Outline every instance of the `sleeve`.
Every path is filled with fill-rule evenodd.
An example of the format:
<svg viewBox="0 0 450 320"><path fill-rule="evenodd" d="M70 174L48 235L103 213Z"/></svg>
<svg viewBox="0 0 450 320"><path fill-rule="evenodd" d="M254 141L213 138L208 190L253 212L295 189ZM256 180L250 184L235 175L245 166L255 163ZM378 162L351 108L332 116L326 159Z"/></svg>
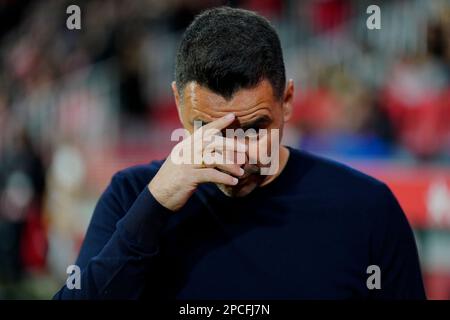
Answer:
<svg viewBox="0 0 450 320"><path fill-rule="evenodd" d="M114 175L111 183L99 199L95 209L76 263L81 270L81 289L69 289L66 285L55 295L53 299L138 299L144 289L146 270L148 270L158 252L158 241L160 232L168 219L173 213L158 202L146 187L141 192L128 210L123 209L127 192L125 179L121 173Z"/></svg>
<svg viewBox="0 0 450 320"><path fill-rule="evenodd" d="M413 232L403 211L395 197L387 186L383 184L381 195L378 204L378 212L374 213L377 218L373 225L371 250L372 248L372 260L373 264L379 266L381 275L381 288L377 289L371 290L372 298L377 299L408 299L421 300L426 298L421 272L417 249Z"/></svg>

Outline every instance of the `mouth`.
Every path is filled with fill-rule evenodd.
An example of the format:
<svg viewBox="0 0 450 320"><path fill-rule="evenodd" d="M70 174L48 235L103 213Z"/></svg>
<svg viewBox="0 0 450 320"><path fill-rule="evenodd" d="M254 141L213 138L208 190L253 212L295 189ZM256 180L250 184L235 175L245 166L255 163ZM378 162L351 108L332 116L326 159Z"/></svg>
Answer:
<svg viewBox="0 0 450 320"><path fill-rule="evenodd" d="M245 172L243 176L237 177L239 181L238 184L239 185L244 183L250 176L255 175L259 175L260 173L260 169L258 166L250 165L245 165L243 169L244 169Z"/></svg>
<svg viewBox="0 0 450 320"><path fill-rule="evenodd" d="M247 181L249 177L260 174L260 169L258 166L252 165L246 165L243 167L244 171L244 175L240 176L236 176L232 175L238 179L238 184L235 186L239 186L243 184ZM230 173L220 169L216 169L227 174L231 174Z"/></svg>

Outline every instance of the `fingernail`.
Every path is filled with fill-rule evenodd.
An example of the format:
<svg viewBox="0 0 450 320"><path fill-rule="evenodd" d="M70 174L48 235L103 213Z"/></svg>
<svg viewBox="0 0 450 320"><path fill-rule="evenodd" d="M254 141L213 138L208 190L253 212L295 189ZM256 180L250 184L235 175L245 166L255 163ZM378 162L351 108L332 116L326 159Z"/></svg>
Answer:
<svg viewBox="0 0 450 320"><path fill-rule="evenodd" d="M240 175L241 177L245 172L245 170L241 168L240 169L240 173L239 171Z"/></svg>
<svg viewBox="0 0 450 320"><path fill-rule="evenodd" d="M230 113L226 115L225 118L227 120L235 119L233 118L235 117L234 113Z"/></svg>
<svg viewBox="0 0 450 320"><path fill-rule="evenodd" d="M237 178L233 178L233 183L235 186L238 182L238 179Z"/></svg>

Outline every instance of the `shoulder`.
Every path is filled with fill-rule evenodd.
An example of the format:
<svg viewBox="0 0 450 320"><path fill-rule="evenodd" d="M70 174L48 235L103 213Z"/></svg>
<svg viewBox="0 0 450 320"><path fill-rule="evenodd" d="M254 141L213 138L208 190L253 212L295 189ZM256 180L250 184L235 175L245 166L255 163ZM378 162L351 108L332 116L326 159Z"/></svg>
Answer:
<svg viewBox="0 0 450 320"><path fill-rule="evenodd" d="M297 176L297 186L293 188L302 195L301 199L305 198L312 202L320 215L338 224L342 224L351 229L353 234L359 233L361 240L368 234L374 239L379 239L380 244L390 232L404 239L411 239L411 229L404 213L396 198L388 186L383 182L377 179L341 163L294 149L293 153L296 167L300 168L295 172L302 172L301 176Z"/></svg>
<svg viewBox="0 0 450 320"><path fill-rule="evenodd" d="M132 166L122 169L114 174L108 187L104 194L113 197L124 210L128 210L138 196L144 189L158 171L164 160L157 160L149 163Z"/></svg>
<svg viewBox="0 0 450 320"><path fill-rule="evenodd" d="M373 187L377 188L385 184L384 183L373 177L340 162L309 153L310 152L303 151L296 149L290 148L290 155L295 166L299 171L303 171L304 175L309 175L315 178L325 179L332 184L362 184L369 187Z"/></svg>
<svg viewBox="0 0 450 320"><path fill-rule="evenodd" d="M122 183L127 182L136 185L148 184L148 180L152 178L157 172L161 166L164 160L156 160L146 164L135 165L122 169L114 174L112 180L117 183Z"/></svg>
<svg viewBox="0 0 450 320"><path fill-rule="evenodd" d="M295 169L294 176L298 174L296 182L309 189L311 193L317 194L323 199L329 199L341 204L349 208L353 207L362 208L377 207L391 205L396 201L388 186L383 182L371 176L342 163L306 152L291 148L290 150Z"/></svg>

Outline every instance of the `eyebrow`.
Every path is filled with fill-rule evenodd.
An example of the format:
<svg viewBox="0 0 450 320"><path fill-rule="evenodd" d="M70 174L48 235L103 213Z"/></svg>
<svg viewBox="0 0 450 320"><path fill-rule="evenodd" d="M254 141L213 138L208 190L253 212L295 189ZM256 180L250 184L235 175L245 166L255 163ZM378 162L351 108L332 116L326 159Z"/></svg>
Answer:
<svg viewBox="0 0 450 320"><path fill-rule="evenodd" d="M243 124L241 127L244 131L248 129L253 128L260 126L267 125L271 120L271 118L269 116L265 115L261 116L260 116L250 122ZM195 121L199 121L202 123L202 127L203 126L207 124L211 122L210 121L206 121L199 118L195 118L193 121L193 124Z"/></svg>

